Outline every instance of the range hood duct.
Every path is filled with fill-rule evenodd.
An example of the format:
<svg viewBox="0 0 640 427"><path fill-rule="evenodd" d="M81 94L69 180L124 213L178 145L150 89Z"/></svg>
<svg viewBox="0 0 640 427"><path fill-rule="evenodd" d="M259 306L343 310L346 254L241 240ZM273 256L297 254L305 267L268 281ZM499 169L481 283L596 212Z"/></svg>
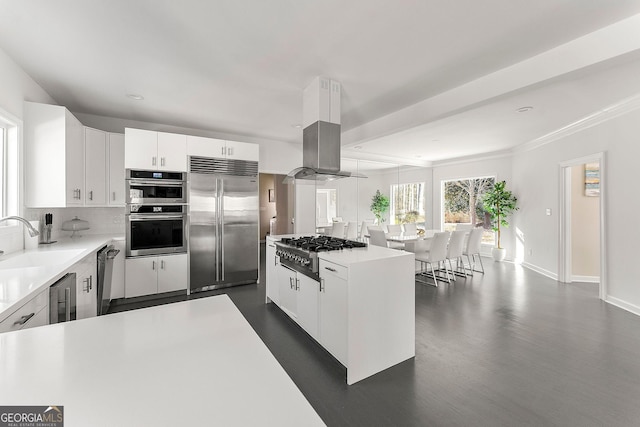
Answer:
<svg viewBox="0 0 640 427"><path fill-rule="evenodd" d="M318 77L304 90L303 101L303 166L290 171L283 182L288 183L298 179L317 181L329 181L340 178L352 177L363 177L340 169L341 146L340 139L341 129L340 124L340 96L341 90L340 83L323 77Z"/></svg>

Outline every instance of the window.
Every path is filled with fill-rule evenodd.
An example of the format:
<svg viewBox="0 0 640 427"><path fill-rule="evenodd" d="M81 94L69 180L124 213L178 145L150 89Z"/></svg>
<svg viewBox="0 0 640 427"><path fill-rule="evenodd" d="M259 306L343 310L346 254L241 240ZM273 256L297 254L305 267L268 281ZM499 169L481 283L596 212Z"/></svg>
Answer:
<svg viewBox="0 0 640 427"><path fill-rule="evenodd" d="M482 198L485 192L493 186L495 182L495 177L481 177L477 178L472 178L447 181L443 181L444 231L452 231L461 227L469 227L482 226L485 230L483 237L483 243L493 243L495 238L491 226L490 221L485 212L482 203Z"/></svg>
<svg viewBox="0 0 640 427"><path fill-rule="evenodd" d="M16 215L19 213L18 200L19 184L18 175L19 171L18 166L18 149L19 121L0 109L0 217L11 215ZM6 226L4 222L0 227Z"/></svg>
<svg viewBox="0 0 640 427"><path fill-rule="evenodd" d="M316 189L316 225L319 226L328 225L332 223L333 218L337 217L337 189Z"/></svg>
<svg viewBox="0 0 640 427"><path fill-rule="evenodd" d="M390 221L394 224L399 224L421 222L425 222L424 182L410 183L405 184L391 185Z"/></svg>

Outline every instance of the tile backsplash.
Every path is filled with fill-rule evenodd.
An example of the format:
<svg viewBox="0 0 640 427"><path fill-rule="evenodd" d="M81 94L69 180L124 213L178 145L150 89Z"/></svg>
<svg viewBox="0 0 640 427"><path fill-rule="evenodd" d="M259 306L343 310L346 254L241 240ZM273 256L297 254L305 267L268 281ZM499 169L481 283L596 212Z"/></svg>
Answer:
<svg viewBox="0 0 640 427"><path fill-rule="evenodd" d="M78 218L89 222L90 229L81 232L81 234L110 234L116 236L124 236L125 232L124 211L124 207L71 207L69 208L25 208L25 218L29 220L40 220L40 229L44 223L44 215L50 212L53 216L52 233L51 238L54 240L71 235L72 231L64 231L61 229L63 222L70 220L77 216Z"/></svg>

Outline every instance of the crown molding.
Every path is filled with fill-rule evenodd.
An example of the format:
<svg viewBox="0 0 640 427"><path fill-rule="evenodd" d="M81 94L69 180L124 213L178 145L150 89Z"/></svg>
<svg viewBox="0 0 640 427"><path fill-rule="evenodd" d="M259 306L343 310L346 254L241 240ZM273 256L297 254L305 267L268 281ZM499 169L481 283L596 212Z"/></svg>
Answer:
<svg viewBox="0 0 640 427"><path fill-rule="evenodd" d="M571 123L565 126L533 140L515 147L511 151L517 153L529 151L536 149L584 130L601 124L618 117L636 110L640 108L640 94L636 94L604 108Z"/></svg>

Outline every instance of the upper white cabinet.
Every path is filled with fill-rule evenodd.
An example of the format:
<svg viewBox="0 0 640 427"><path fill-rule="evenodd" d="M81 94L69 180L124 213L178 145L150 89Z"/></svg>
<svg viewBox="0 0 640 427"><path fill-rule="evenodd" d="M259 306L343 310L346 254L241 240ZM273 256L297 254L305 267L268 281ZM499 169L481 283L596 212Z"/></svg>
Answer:
<svg viewBox="0 0 640 427"><path fill-rule="evenodd" d="M245 143L234 141L227 141L218 139L193 136L187 136L187 154L196 156L220 158L254 161L259 161L259 148L258 144Z"/></svg>
<svg viewBox="0 0 640 427"><path fill-rule="evenodd" d="M65 107L53 105L25 102L24 106L25 152L25 204L29 207L64 207L84 204L84 166L85 160L83 134L83 126Z"/></svg>
<svg viewBox="0 0 640 427"><path fill-rule="evenodd" d="M85 205L105 205L107 201L107 140L108 136L106 132L86 127L85 128L84 142L85 144L85 184L84 201Z"/></svg>
<svg viewBox="0 0 640 427"><path fill-rule="evenodd" d="M125 168L132 169L160 170L175 171L186 171L187 167L187 162L186 153L187 143L185 135L126 128L125 131Z"/></svg>
<svg viewBox="0 0 640 427"><path fill-rule="evenodd" d="M108 136L108 156L109 172L108 195L108 205L125 205L125 168L124 164L125 154L125 139L124 134L110 133Z"/></svg>

